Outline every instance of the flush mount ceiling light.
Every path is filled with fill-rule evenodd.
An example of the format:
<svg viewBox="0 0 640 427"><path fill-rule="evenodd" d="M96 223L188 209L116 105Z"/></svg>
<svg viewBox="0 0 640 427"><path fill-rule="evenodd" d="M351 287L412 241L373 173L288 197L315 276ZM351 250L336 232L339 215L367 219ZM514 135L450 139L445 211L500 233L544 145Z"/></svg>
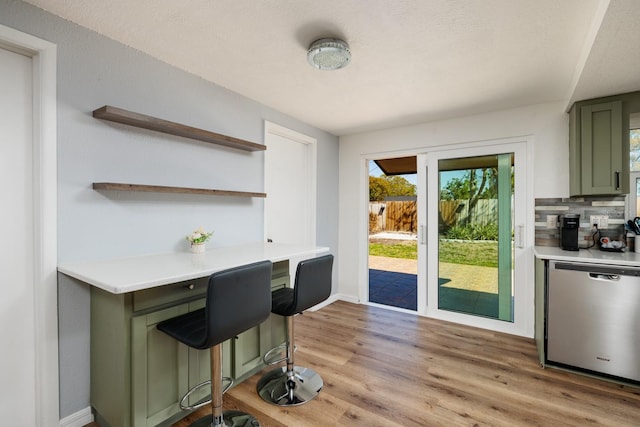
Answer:
<svg viewBox="0 0 640 427"><path fill-rule="evenodd" d="M323 38L313 42L310 46L307 53L307 59L310 65L321 70L336 70L345 67L351 61L351 55L348 44L342 40L334 38Z"/></svg>

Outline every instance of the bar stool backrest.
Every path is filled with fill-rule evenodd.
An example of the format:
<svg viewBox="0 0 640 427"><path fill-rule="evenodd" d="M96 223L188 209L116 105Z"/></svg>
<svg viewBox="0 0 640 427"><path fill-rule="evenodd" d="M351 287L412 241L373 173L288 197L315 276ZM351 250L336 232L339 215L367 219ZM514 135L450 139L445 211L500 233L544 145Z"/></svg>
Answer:
<svg viewBox="0 0 640 427"><path fill-rule="evenodd" d="M289 311L291 315L302 312L315 305L327 299L331 295L333 255L327 255L302 261L297 266L295 282L293 303Z"/></svg>
<svg viewBox="0 0 640 427"><path fill-rule="evenodd" d="M195 348L205 349L227 340L263 322L269 317L271 309L271 286L272 264L269 260L259 262L212 274L209 279L206 303L206 316L204 342Z"/></svg>

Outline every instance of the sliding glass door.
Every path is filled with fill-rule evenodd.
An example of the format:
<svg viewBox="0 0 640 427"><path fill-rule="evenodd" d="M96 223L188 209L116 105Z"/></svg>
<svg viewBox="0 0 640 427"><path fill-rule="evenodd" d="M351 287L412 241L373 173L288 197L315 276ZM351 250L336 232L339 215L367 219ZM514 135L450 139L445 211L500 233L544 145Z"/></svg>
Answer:
<svg viewBox="0 0 640 427"><path fill-rule="evenodd" d="M512 220L513 180L513 152L493 155L446 159L439 159L438 164L438 277L438 309L470 314L513 322L513 288L512 284L513 248L512 238L514 229Z"/></svg>
<svg viewBox="0 0 640 427"><path fill-rule="evenodd" d="M522 333L531 314L526 302L533 294L532 286L525 276L529 265L525 253L527 203L526 164L526 142L508 141L502 144L439 150L418 157L423 185L419 188L419 200L426 214L419 218L419 261L424 279L418 283L427 290L422 293L426 298L425 312L430 316L505 332Z"/></svg>

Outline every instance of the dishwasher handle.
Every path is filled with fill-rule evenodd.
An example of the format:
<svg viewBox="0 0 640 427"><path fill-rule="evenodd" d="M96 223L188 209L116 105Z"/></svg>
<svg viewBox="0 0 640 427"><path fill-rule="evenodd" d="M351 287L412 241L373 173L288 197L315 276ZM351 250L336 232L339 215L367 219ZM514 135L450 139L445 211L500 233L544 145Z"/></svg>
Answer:
<svg viewBox="0 0 640 427"><path fill-rule="evenodd" d="M589 273L589 277L594 280L611 281L619 281L620 279L620 275L612 274L591 273Z"/></svg>
<svg viewBox="0 0 640 427"><path fill-rule="evenodd" d="M625 276L640 277L640 268L636 267L615 265L595 264L587 264L551 261L550 263L550 267L557 270L580 271L595 275L610 276Z"/></svg>

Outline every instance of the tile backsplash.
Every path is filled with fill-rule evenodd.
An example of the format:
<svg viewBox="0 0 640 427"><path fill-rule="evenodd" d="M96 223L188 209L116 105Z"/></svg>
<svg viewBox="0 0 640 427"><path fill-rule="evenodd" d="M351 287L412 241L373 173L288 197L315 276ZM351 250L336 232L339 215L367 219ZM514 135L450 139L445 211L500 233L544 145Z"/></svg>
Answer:
<svg viewBox="0 0 640 427"><path fill-rule="evenodd" d="M555 228L547 228L547 215L560 216L566 214L580 214L580 226L578 234L580 248L593 244L592 233L592 225L589 220L591 215L609 215L608 228L600 230L602 236L608 236L615 240L624 240L625 232L624 225L626 221L625 196L584 196L586 197L563 198L541 198L535 200L535 245L542 246L560 246L560 224Z"/></svg>

